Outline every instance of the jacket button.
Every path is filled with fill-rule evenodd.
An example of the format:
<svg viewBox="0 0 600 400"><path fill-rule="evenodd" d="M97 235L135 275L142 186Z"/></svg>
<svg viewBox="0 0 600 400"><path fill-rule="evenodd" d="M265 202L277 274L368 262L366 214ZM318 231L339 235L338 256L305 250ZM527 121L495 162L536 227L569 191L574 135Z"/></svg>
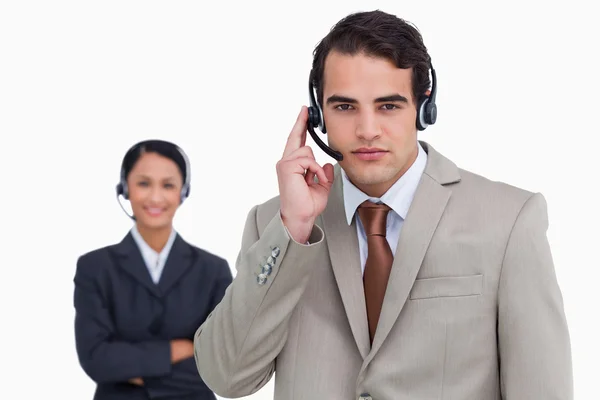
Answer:
<svg viewBox="0 0 600 400"><path fill-rule="evenodd" d="M257 281L259 285L264 285L266 283L267 279L267 275L266 275L263 273L262 273L257 276Z"/></svg>
<svg viewBox="0 0 600 400"><path fill-rule="evenodd" d="M280 249L276 246L272 248L271 256L274 258L276 258L278 257L280 253Z"/></svg>

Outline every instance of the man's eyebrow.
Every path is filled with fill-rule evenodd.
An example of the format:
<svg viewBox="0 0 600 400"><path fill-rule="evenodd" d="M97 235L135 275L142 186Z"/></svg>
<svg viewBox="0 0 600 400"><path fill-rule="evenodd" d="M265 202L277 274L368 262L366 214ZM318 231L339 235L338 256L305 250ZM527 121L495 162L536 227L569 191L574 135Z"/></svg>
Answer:
<svg viewBox="0 0 600 400"><path fill-rule="evenodd" d="M408 103L408 99L406 97L399 94L390 95L381 97L375 99L374 103L391 102L399 102ZM333 95L328 98L326 102L327 104L336 103L344 103L355 104L359 102L357 100L349 97L337 95Z"/></svg>
<svg viewBox="0 0 600 400"><path fill-rule="evenodd" d="M328 98L326 102L327 104L336 103L345 103L356 104L358 100L351 98L347 97L338 95L333 95Z"/></svg>
<svg viewBox="0 0 600 400"><path fill-rule="evenodd" d="M408 99L406 97L399 94L393 94L395 95L391 95L377 98L375 101L376 103L387 102L401 102L408 103Z"/></svg>

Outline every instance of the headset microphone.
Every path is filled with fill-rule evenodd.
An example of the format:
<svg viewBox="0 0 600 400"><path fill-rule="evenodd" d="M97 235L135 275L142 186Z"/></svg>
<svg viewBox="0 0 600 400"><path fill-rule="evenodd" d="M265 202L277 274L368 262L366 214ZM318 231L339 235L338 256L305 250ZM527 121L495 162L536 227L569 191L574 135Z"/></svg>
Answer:
<svg viewBox="0 0 600 400"><path fill-rule="evenodd" d="M308 118L307 128L311 136L317 145L327 154L339 162L343 160L343 155L339 152L326 145L316 134L315 129L319 128L323 134L327 134L322 108L316 99L314 83L313 82L313 71L310 72L309 79L309 96L310 106L307 108L309 113ZM430 96L424 95L419 99L419 103L417 107L417 113L416 126L419 131L425 130L429 125L433 125L437 119L437 106L435 102L437 90L437 82L436 73L431 63L430 66L432 81Z"/></svg>

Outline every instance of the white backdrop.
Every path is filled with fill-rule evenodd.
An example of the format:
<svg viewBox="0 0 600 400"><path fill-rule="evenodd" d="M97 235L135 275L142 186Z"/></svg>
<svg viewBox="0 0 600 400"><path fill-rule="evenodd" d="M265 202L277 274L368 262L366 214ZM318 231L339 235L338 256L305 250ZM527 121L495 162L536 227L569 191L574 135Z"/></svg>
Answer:
<svg viewBox="0 0 600 400"><path fill-rule="evenodd" d="M592 144L599 129L594 123L598 63L591 54L600 31L586 1L539 2L530 0L493 2L310 1L282 2L273 8L265 2L133 1L12 1L0 2L0 112L2 195L1 306L0 398L35 399L62 396L91 400L94 386L77 364L73 334L72 281L77 257L86 251L120 241L130 227L130 221L121 211L113 195L122 156L130 145L145 138L163 138L180 144L190 156L192 169L192 195L176 216L176 228L188 241L227 258L233 270L246 214L252 206L277 194L275 166L301 105L307 103L307 79L314 46L340 18L351 12L379 8L413 21L423 33L439 78L438 122L420 136L460 166L485 176L545 194L550 214L549 234L572 337L576 399L596 399L596 367L599 355L598 300L598 228L597 151ZM273 381L249 399L271 399ZM315 145L318 161L330 161Z"/></svg>

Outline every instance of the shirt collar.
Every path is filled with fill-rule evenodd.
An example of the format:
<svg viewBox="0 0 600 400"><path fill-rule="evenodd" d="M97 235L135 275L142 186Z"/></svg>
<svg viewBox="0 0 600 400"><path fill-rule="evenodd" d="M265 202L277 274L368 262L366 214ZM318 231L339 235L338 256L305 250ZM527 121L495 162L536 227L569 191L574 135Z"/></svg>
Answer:
<svg viewBox="0 0 600 400"><path fill-rule="evenodd" d="M165 245L159 254L148 245L141 235L137 228L137 224L134 224L131 230L132 236L141 252L143 257L147 264L153 265L152 264L156 263L157 258L163 262L168 255L171 249L177 234L176 229L172 229L169 237Z"/></svg>
<svg viewBox="0 0 600 400"><path fill-rule="evenodd" d="M349 179L345 171L342 168L343 194L347 223L351 224L352 220L357 208L366 200L378 203L382 202L389 206L391 209L403 219L405 219L427 162L427 154L424 150L418 141L418 154L416 160L411 166L392 186L381 198L371 197L366 194L356 187Z"/></svg>

